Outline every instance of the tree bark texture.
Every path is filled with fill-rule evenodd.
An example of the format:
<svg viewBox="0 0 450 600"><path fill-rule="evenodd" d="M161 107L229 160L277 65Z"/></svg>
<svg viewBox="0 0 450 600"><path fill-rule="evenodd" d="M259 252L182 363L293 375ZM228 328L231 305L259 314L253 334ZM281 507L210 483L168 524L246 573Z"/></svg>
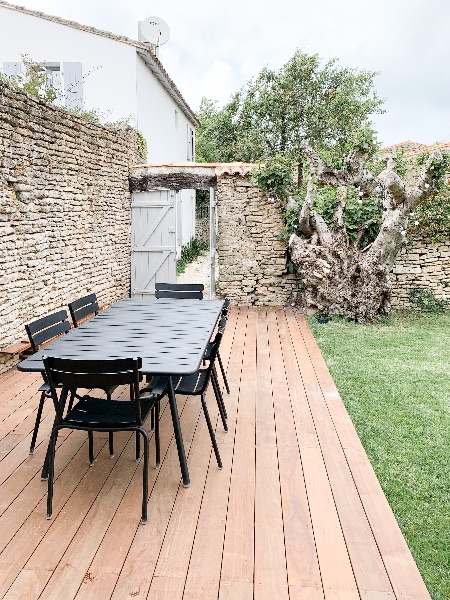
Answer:
<svg viewBox="0 0 450 600"><path fill-rule="evenodd" d="M388 158L386 169L376 177L366 168L367 156L354 152L347 159L346 167L338 172L324 163L311 147L305 142L302 148L309 161L312 177L308 183L307 192L299 217L299 227L306 238L301 238L294 234L289 241L291 260L296 265L305 287L303 299L305 308L322 312L329 315L339 315L362 322L371 321L381 312L390 312L391 274L395 259L405 241L408 220L417 205L436 191L430 164L443 159L439 152L432 153L422 172L404 181L395 171L394 161ZM353 243L349 240L343 219L343 211L345 204L345 189L350 186L358 187L364 197L381 196L383 209L381 228L375 240L365 248L359 248L359 242L364 232L364 225ZM339 201L332 225L328 225L312 208L315 192L312 180L337 187Z"/></svg>

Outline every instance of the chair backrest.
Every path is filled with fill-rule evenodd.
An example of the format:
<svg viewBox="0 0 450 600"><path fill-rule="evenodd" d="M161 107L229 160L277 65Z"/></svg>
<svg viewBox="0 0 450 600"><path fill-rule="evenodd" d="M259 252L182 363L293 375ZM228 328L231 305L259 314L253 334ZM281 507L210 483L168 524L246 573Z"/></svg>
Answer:
<svg viewBox="0 0 450 600"><path fill-rule="evenodd" d="M136 421L141 425L139 393L139 383L144 379L141 371L142 363L142 358L127 358L96 360L87 360L71 359L48 356L43 356L46 377L49 384L57 415L60 421L62 417L56 390L57 386L65 385L72 388L102 389L119 385L129 385L132 397L136 404Z"/></svg>
<svg viewBox="0 0 450 600"><path fill-rule="evenodd" d="M68 305L70 313L74 326L74 327L78 327L81 321L85 320L89 316L97 315L99 310L96 294L92 293L79 299L72 302Z"/></svg>
<svg viewBox="0 0 450 600"><path fill-rule="evenodd" d="M204 284L181 284L163 283L159 282L155 284L155 297L158 299L164 298L179 299L195 299L202 300L203 298Z"/></svg>
<svg viewBox="0 0 450 600"><path fill-rule="evenodd" d="M226 317L222 316L219 323L217 332L213 340L210 344L210 352L208 366L206 370L207 372L207 376L204 383L203 388L204 390L208 386L214 364L219 348L223 335L226 324Z"/></svg>
<svg viewBox="0 0 450 600"><path fill-rule="evenodd" d="M55 313L51 314L25 325L25 328L32 347L33 352L37 352L42 344L44 344L63 334L67 333L71 328L67 313L64 309Z"/></svg>
<svg viewBox="0 0 450 600"><path fill-rule="evenodd" d="M226 319L228 316L228 314L230 306L230 300L227 298L225 298L221 313L221 316L224 316Z"/></svg>
<svg viewBox="0 0 450 600"><path fill-rule="evenodd" d="M211 343L211 363L213 363L219 349L220 344L222 339L226 324L227 320L225 316L221 316L218 326L216 335L215 335L214 339Z"/></svg>

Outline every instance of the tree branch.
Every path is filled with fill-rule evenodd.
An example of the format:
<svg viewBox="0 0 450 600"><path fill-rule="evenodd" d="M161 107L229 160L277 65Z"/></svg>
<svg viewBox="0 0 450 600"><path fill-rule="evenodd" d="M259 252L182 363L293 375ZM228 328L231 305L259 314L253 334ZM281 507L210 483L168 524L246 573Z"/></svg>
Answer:
<svg viewBox="0 0 450 600"><path fill-rule="evenodd" d="M326 164L309 144L306 140L302 140L300 146L309 161L312 173L322 183L337 187L343 187L357 185L361 185L367 194L372 194L377 184L371 172L365 168L365 164L368 158L367 154L356 151L350 152L345 161L346 169L339 170L335 170Z"/></svg>
<svg viewBox="0 0 450 600"><path fill-rule="evenodd" d="M441 162L443 160L443 156L439 150L433 150L430 154L422 172L417 178L407 183L406 187L408 192L408 207L412 210L419 204L430 196L435 190L433 182L432 166L437 162Z"/></svg>
<svg viewBox="0 0 450 600"><path fill-rule="evenodd" d="M315 192L314 187L310 179L307 185L307 193L305 199L303 203L299 217L299 225L300 229L304 234L308 236L312 236L315 230L310 221L311 213L311 207L315 196Z"/></svg>
<svg viewBox="0 0 450 600"><path fill-rule="evenodd" d="M338 205L335 212L334 216L334 220L339 228L345 228L345 224L343 218L343 212L345 208L347 188L345 187L341 187L337 189Z"/></svg>
<svg viewBox="0 0 450 600"><path fill-rule="evenodd" d="M397 206L403 203L407 200L407 195L404 183L400 177L395 171L395 164L393 158L389 156L386 169L379 174L377 178L378 182L387 193L394 206Z"/></svg>
<svg viewBox="0 0 450 600"><path fill-rule="evenodd" d="M326 246L330 245L332 241L331 233L327 225L321 216L315 211L311 209L315 194L315 189L311 180L309 180L307 186L307 192L299 217L299 227L302 232L309 237L316 236L320 244Z"/></svg>

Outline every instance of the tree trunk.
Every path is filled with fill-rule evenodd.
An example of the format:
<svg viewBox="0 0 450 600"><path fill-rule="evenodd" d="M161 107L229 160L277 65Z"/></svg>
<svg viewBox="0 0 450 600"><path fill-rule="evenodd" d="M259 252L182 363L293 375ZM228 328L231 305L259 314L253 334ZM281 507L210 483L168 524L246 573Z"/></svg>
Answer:
<svg viewBox="0 0 450 600"><path fill-rule="evenodd" d="M319 311L329 315L340 315L353 320L363 322L372 320L380 312L389 310L390 282L387 270L372 256L360 251L354 244L346 245L341 235L333 235L331 244L327 246L311 244L310 240L300 238L294 234L289 243L292 262L297 265L297 269L306 289L302 300L304 308L314 311Z"/></svg>
<svg viewBox="0 0 450 600"><path fill-rule="evenodd" d="M372 321L380 312L390 312L391 272L397 255L405 241L408 218L414 207L437 190L433 179L434 169L442 158L441 153L432 155L421 174L405 183L395 171L393 160L388 160L387 168L375 178L365 167L367 157L354 153L350 155L345 170L335 171L326 165L306 142L304 148L313 176L317 181L338 187L339 202L333 222L330 226L313 210L314 196L314 186L310 180L299 218L299 226L306 239L293 234L289 241L290 255L305 286L305 291L302 301L304 307L310 310L320 311L329 315L339 315L361 322ZM350 185L358 186L366 196L381 195L383 207L382 226L375 240L365 248L359 248L359 240L364 232L364 225L355 243L349 241L343 218L343 211L345 204L345 188Z"/></svg>

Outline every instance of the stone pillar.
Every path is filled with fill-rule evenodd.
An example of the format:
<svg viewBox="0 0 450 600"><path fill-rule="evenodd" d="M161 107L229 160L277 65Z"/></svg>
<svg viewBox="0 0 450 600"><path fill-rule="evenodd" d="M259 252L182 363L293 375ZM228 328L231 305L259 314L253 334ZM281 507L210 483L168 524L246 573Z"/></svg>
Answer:
<svg viewBox="0 0 450 600"><path fill-rule="evenodd" d="M233 304L244 305L286 305L298 289L299 283L296 277L286 273L286 242L279 238L284 226L283 216L277 202L259 189L251 184L250 177L224 175L218 178L217 188L218 208L218 227L219 287L220 294L229 298Z"/></svg>

